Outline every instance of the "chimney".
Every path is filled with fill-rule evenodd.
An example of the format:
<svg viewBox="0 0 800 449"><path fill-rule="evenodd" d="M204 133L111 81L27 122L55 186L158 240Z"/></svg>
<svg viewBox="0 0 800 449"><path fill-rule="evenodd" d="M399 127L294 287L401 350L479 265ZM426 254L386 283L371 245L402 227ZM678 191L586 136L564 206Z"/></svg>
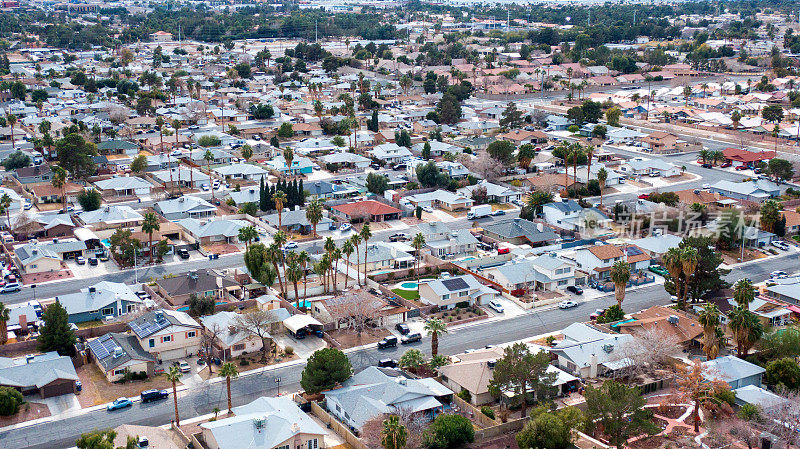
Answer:
<svg viewBox="0 0 800 449"><path fill-rule="evenodd" d="M592 354L590 358L590 363L589 361L590 367L589 378L596 378L598 374L598 359L596 355L597 354Z"/></svg>
<svg viewBox="0 0 800 449"><path fill-rule="evenodd" d="M27 334L28 324L27 316L25 314L21 314L19 317L19 324L21 328L23 334Z"/></svg>
<svg viewBox="0 0 800 449"><path fill-rule="evenodd" d="M537 223L536 225L537 229L539 232L543 232L544 228L543 223Z"/></svg>

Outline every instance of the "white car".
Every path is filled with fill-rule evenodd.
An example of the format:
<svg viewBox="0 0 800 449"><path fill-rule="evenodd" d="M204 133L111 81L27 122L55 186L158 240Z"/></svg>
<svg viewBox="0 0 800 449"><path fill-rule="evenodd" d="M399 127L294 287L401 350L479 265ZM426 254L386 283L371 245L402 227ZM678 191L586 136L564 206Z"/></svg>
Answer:
<svg viewBox="0 0 800 449"><path fill-rule="evenodd" d="M776 278L780 279L785 278L788 276L786 272L784 271L778 270L770 273L770 277L772 278Z"/></svg>
<svg viewBox="0 0 800 449"><path fill-rule="evenodd" d="M433 213L433 208L429 206L425 206L424 208L423 206L423 211L424 211L428 213Z"/></svg>
<svg viewBox="0 0 800 449"><path fill-rule="evenodd" d="M579 304L575 301L569 300L564 300L559 303L558 306L561 309L567 309L571 308L579 306L577 305Z"/></svg>
<svg viewBox="0 0 800 449"><path fill-rule="evenodd" d="M175 151L171 152L171 156L175 157L179 157L183 154L181 150L173 150Z"/></svg>
<svg viewBox="0 0 800 449"><path fill-rule="evenodd" d="M502 305L498 301L494 300L490 300L488 304L488 307L497 313L504 313L504 309Z"/></svg>
<svg viewBox="0 0 800 449"><path fill-rule="evenodd" d="M352 228L351 224L347 223L343 223L340 227L340 230L341 232L345 232L351 229Z"/></svg>
<svg viewBox="0 0 800 449"><path fill-rule="evenodd" d="M209 191L209 186L205 183L201 185L201 189L204 191Z"/></svg>
<svg viewBox="0 0 800 449"><path fill-rule="evenodd" d="M776 240L771 242L771 245L775 247L785 251L789 250L789 245L784 242Z"/></svg>
<svg viewBox="0 0 800 449"><path fill-rule="evenodd" d="M299 248L298 247L298 244L292 240L284 245L283 250L286 251Z"/></svg>
<svg viewBox="0 0 800 449"><path fill-rule="evenodd" d="M191 372L191 366L185 361L180 360L182 361L177 362L177 365L181 373L186 373Z"/></svg>

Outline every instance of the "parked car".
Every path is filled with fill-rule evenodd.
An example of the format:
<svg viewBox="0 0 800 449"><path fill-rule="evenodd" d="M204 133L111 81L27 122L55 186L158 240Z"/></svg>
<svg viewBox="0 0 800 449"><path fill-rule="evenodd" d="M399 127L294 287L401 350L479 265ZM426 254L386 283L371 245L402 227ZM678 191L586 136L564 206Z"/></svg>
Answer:
<svg viewBox="0 0 800 449"><path fill-rule="evenodd" d="M510 248L506 247L500 247L502 248L498 248L497 251L498 255L507 254L510 252Z"/></svg>
<svg viewBox="0 0 800 449"><path fill-rule="evenodd" d="M283 250L286 251L287 251L299 248L297 242L291 241L284 245Z"/></svg>
<svg viewBox="0 0 800 449"><path fill-rule="evenodd" d="M395 368L398 366L398 362L396 360L392 359L383 359L378 362L378 367L387 368Z"/></svg>
<svg viewBox="0 0 800 449"><path fill-rule="evenodd" d="M770 277L773 278L777 278L779 279L787 277L787 273L786 272L781 270L777 270L770 273Z"/></svg>
<svg viewBox="0 0 800 449"><path fill-rule="evenodd" d="M79 265L83 265L86 264L86 259L82 256L78 256L76 259L76 263Z"/></svg>
<svg viewBox="0 0 800 449"><path fill-rule="evenodd" d="M789 245L782 241L776 240L769 243L773 246L780 249L785 251L789 250Z"/></svg>
<svg viewBox="0 0 800 449"><path fill-rule="evenodd" d="M406 335L410 333L410 329L407 324L403 323L400 323L396 324L395 329L403 335Z"/></svg>
<svg viewBox="0 0 800 449"><path fill-rule="evenodd" d="M209 191L210 189L208 185L208 184L203 183L205 184L203 184L201 185L201 189L204 191Z"/></svg>
<svg viewBox="0 0 800 449"><path fill-rule="evenodd" d="M700 165L702 166L700 167L707 168L713 168L713 165L709 163L704 163Z"/></svg>
<svg viewBox="0 0 800 449"><path fill-rule="evenodd" d="M744 165L739 165L735 167L735 170L739 171L748 169L748 167Z"/></svg>
<svg viewBox="0 0 800 449"><path fill-rule="evenodd" d="M410 239L409 238L407 234L403 233L397 233L390 236L389 241L392 242L406 241Z"/></svg>
<svg viewBox="0 0 800 449"><path fill-rule="evenodd" d="M177 251L178 256L182 259L189 259L190 256L188 250L184 249L186 248L182 248Z"/></svg>
<svg viewBox="0 0 800 449"><path fill-rule="evenodd" d="M503 210L500 209L495 211L491 214L494 216L502 216L506 214L507 213Z"/></svg>
<svg viewBox="0 0 800 449"><path fill-rule="evenodd" d="M655 264L648 267L648 270L663 277L667 277L669 276L669 272L664 267L660 265Z"/></svg>
<svg viewBox="0 0 800 449"><path fill-rule="evenodd" d="M403 345L421 341L422 337L421 333L412 333L402 337L401 342Z"/></svg>
<svg viewBox="0 0 800 449"><path fill-rule="evenodd" d="M566 288L566 290L574 294L578 295L582 295L583 293L583 289L577 286L571 285Z"/></svg>
<svg viewBox="0 0 800 449"><path fill-rule="evenodd" d="M567 309L571 308L579 306L577 305L579 304L575 301L569 300L564 300L559 303L558 306L561 309Z"/></svg>
<svg viewBox="0 0 800 449"><path fill-rule="evenodd" d="M638 199L640 199L645 200L649 198L649 194L645 194L647 193L638 195Z"/></svg>
<svg viewBox="0 0 800 449"><path fill-rule="evenodd" d="M343 223L340 227L339 229L341 232L345 232L351 229L352 228L351 224L347 223Z"/></svg>
<svg viewBox="0 0 800 449"><path fill-rule="evenodd" d="M21 286L19 283L15 282L10 282L0 287L0 294L11 293L21 291Z"/></svg>
<svg viewBox="0 0 800 449"><path fill-rule="evenodd" d="M387 336L389 337L385 337L380 341L379 341L377 345L378 349L385 349L391 347L396 347L398 341L397 337L391 336Z"/></svg>
<svg viewBox="0 0 800 449"><path fill-rule="evenodd" d="M732 166L732 162L728 161L720 165L720 168L727 168Z"/></svg>
<svg viewBox="0 0 800 449"><path fill-rule="evenodd" d="M88 257L88 264L91 266L98 266L99 264L98 259L94 257L90 257L89 259Z"/></svg>
<svg viewBox="0 0 800 449"><path fill-rule="evenodd" d="M182 360L177 362L177 365L180 371L180 372L185 373L191 372L191 366L185 361Z"/></svg>
<svg viewBox="0 0 800 449"><path fill-rule="evenodd" d="M167 398L169 395L169 391L165 389L165 390L152 389L148 390L142 391L140 395L142 403L146 403Z"/></svg>
<svg viewBox="0 0 800 449"><path fill-rule="evenodd" d="M504 313L504 308L502 304L501 304L496 300L490 300L488 304L488 307L497 313Z"/></svg>
<svg viewBox="0 0 800 449"><path fill-rule="evenodd" d="M131 400L127 398L119 398L107 405L107 410L112 411L121 409L133 406L133 404Z"/></svg>
<svg viewBox="0 0 800 449"><path fill-rule="evenodd" d="M592 321L596 320L599 316L603 315L605 311L605 309L596 309L589 317Z"/></svg>
<svg viewBox="0 0 800 449"><path fill-rule="evenodd" d="M425 206L424 208L423 206L423 211L427 212L428 213L433 213L434 211L434 209L430 206Z"/></svg>

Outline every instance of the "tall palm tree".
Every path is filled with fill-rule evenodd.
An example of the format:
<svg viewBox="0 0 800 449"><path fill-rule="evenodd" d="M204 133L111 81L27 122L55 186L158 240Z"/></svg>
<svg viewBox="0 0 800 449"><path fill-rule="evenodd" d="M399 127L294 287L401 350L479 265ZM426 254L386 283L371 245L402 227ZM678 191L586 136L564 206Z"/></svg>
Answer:
<svg viewBox="0 0 800 449"><path fill-rule="evenodd" d="M594 150L595 150L594 146L591 145L587 147L585 152L587 157L587 183L590 178L591 174L591 167L593 156Z"/></svg>
<svg viewBox="0 0 800 449"><path fill-rule="evenodd" d="M303 276L303 271L300 263L298 259L299 258L298 254L292 251L286 257L287 261L286 276L287 283L291 282L293 284L295 295L295 300L298 308L300 304L299 288L298 285Z"/></svg>
<svg viewBox="0 0 800 449"><path fill-rule="evenodd" d="M328 278L332 278L332 271L334 267L333 260L333 253L336 248L336 244L332 237L327 237L325 242L323 248L325 252L331 262L331 266L329 268Z"/></svg>
<svg viewBox="0 0 800 449"><path fill-rule="evenodd" d="M176 426L180 427L180 420L178 407L177 390L176 386L177 382L181 379L183 375L180 371L178 367L173 365L174 366L170 366L169 370L166 374L166 379L172 383L173 395L174 402L175 422Z"/></svg>
<svg viewBox="0 0 800 449"><path fill-rule="evenodd" d="M749 308L749 304L755 299L755 288L752 282L749 278L744 278L737 281L734 285L733 298L739 307Z"/></svg>
<svg viewBox="0 0 800 449"><path fill-rule="evenodd" d="M16 123L17 119L16 115L12 114L7 114L6 117L6 122L10 128L10 134L12 146L12 150L15 150L14 127Z"/></svg>
<svg viewBox="0 0 800 449"><path fill-rule="evenodd" d="M280 262L285 276L285 255L283 251L284 246L288 240L287 235L283 231L279 230L273 237L274 244L276 244L278 248L278 252L276 256ZM287 284L284 289L284 296L288 288ZM279 280L281 277L280 271L278 273Z"/></svg>
<svg viewBox="0 0 800 449"><path fill-rule="evenodd" d="M383 427L381 431L381 446L385 449L403 449L407 442L407 428L400 422L399 417L395 415L391 415L387 419L383 421Z"/></svg>
<svg viewBox="0 0 800 449"><path fill-rule="evenodd" d="M703 327L703 350L706 355L708 360L712 360L716 358L719 352L719 341L717 337L717 333L720 323L720 312L717 306L709 303L704 306L699 313L698 320Z"/></svg>
<svg viewBox="0 0 800 449"><path fill-rule="evenodd" d="M276 240L267 248L266 257L268 262L272 264L275 270L276 276L278 280L281 293L285 299L286 295L279 265L282 258L282 250L281 245Z"/></svg>
<svg viewBox="0 0 800 449"><path fill-rule="evenodd" d="M603 205L603 190L606 184L608 174L605 168L604 167L599 170L597 174L597 178L599 183L600 191L600 207L604 206Z"/></svg>
<svg viewBox="0 0 800 449"><path fill-rule="evenodd" d="M361 283L360 276L360 257L359 246L361 241L361 237L359 233L354 233L349 239L352 243L355 248L355 253L357 257L356 264L357 279L357 283L360 287Z"/></svg>
<svg viewBox="0 0 800 449"><path fill-rule="evenodd" d="M310 255L304 250L299 253L297 260L301 267L304 287L304 293L303 298L305 299L307 296L307 271L308 265L311 260Z"/></svg>
<svg viewBox="0 0 800 449"><path fill-rule="evenodd" d="M62 202L64 211L65 213L67 208L66 203L66 196L65 192L67 180L67 174L65 169L59 166L55 166L51 168L52 173L51 184L54 188L61 190Z"/></svg>
<svg viewBox="0 0 800 449"><path fill-rule="evenodd" d="M681 252L681 260L682 270L684 277L684 287L683 302L684 306L688 301L688 297L690 284L690 280L694 274L699 263L699 258L697 250L692 247L684 247Z"/></svg>
<svg viewBox="0 0 800 449"><path fill-rule="evenodd" d="M361 239L363 240L365 247L365 257L364 276L365 284L367 279L368 255L368 251L369 247L368 242L372 235L370 227L368 222L363 224L363 226L360 232Z"/></svg>
<svg viewBox="0 0 800 449"><path fill-rule="evenodd" d="M416 251L416 255L415 259L417 279L421 278L419 272L421 260L421 250L425 245L426 243L424 235L422 233L418 233L413 239L412 244ZM417 289L419 293L419 282L417 282Z"/></svg>
<svg viewBox="0 0 800 449"><path fill-rule="evenodd" d="M278 215L279 225L278 229L280 230L282 227L282 218L283 208L286 202L287 198L286 193L278 189L273 195L273 199Z"/></svg>
<svg viewBox="0 0 800 449"><path fill-rule="evenodd" d="M610 272L611 281L615 284L615 298L621 310L625 296L627 283L630 279L631 274L630 270L630 266L627 262L620 260L613 265Z"/></svg>
<svg viewBox="0 0 800 449"><path fill-rule="evenodd" d="M258 237L258 233L254 226L246 226L239 229L238 236L238 241L246 243L246 251L249 247L249 243L254 240Z"/></svg>
<svg viewBox="0 0 800 449"><path fill-rule="evenodd" d="M347 273L348 262L350 258L355 250L354 246L351 240L347 238L344 242L342 246L341 251L344 256L345 260L345 280L344 289L346 290L349 277Z"/></svg>
<svg viewBox="0 0 800 449"><path fill-rule="evenodd" d="M230 415L232 407L231 386L231 378L236 378L240 375L236 366L236 365L230 362L225 362L220 368L218 375L226 379L228 411Z"/></svg>
<svg viewBox="0 0 800 449"><path fill-rule="evenodd" d="M287 165L289 175L293 175L292 163L294 158L294 154L292 149L288 147L287 147L283 150L283 154L285 161L286 167Z"/></svg>
<svg viewBox="0 0 800 449"><path fill-rule="evenodd" d="M306 218L311 224L313 228L313 232L315 239L317 236L317 226L323 217L323 203L319 198L315 196L311 200L306 208Z"/></svg>
<svg viewBox="0 0 800 449"><path fill-rule="evenodd" d="M336 247L332 253L331 252L331 257L334 265L333 270L333 284L334 292L336 292L338 288L338 264L342 257L342 252L341 248Z"/></svg>
<svg viewBox="0 0 800 449"><path fill-rule="evenodd" d="M439 335L443 334L448 332L446 325L441 319L436 318L432 318L425 322L424 329L431 338L431 352L433 358L438 354L439 339Z"/></svg>
<svg viewBox="0 0 800 449"><path fill-rule="evenodd" d="M211 177L210 164L214 159L214 156L210 149L207 149L204 154L204 160L206 161L207 165L208 176ZM215 192L212 184L211 188L212 198L212 204L215 200Z"/></svg>
<svg viewBox="0 0 800 449"><path fill-rule="evenodd" d="M0 345L6 344L8 331L7 330L7 323L10 318L10 310L6 307L4 303L0 303Z"/></svg>
<svg viewBox="0 0 800 449"><path fill-rule="evenodd" d="M737 356L741 358L746 357L749 350L761 337L764 331L761 323L757 316L745 307L737 306L728 313L728 325L732 332L737 346Z"/></svg>
<svg viewBox="0 0 800 449"><path fill-rule="evenodd" d="M154 232L160 230L160 223L155 213L150 212L144 215L141 227L142 231L148 234L148 238L150 257L150 262L152 265L154 257L153 238Z"/></svg>
<svg viewBox="0 0 800 449"><path fill-rule="evenodd" d="M584 153L582 145L578 142L575 142L572 146L573 157L572 157L574 177L574 181L577 182L577 168L579 159Z"/></svg>
<svg viewBox="0 0 800 449"><path fill-rule="evenodd" d="M7 193L3 193L3 194L0 198L0 210L6 215L7 223L7 228L11 229L10 219L9 210L10 212L10 207L13 202L11 198Z"/></svg>

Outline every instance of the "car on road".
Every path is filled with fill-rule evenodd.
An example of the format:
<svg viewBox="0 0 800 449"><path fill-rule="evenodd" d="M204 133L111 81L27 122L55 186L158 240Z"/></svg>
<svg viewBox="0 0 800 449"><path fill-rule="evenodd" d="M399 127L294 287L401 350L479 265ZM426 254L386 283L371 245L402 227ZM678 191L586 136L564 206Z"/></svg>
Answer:
<svg viewBox="0 0 800 449"><path fill-rule="evenodd" d="M707 168L713 168L713 165L709 163L704 163L700 165L702 166L700 167Z"/></svg>
<svg viewBox="0 0 800 449"><path fill-rule="evenodd" d="M405 345L408 344L421 341L422 337L421 333L411 333L401 338L401 344Z"/></svg>
<svg viewBox="0 0 800 449"><path fill-rule="evenodd" d="M735 167L735 170L740 171L748 169L749 168L745 165L739 165Z"/></svg>
<svg viewBox="0 0 800 449"><path fill-rule="evenodd" d="M201 189L204 191L209 191L210 189L208 185L208 184L203 183L205 184L203 184L201 185Z"/></svg>
<svg viewBox="0 0 800 449"><path fill-rule="evenodd" d="M492 213L493 216L502 216L506 214L506 212L505 211L500 209L501 210L497 210Z"/></svg>
<svg viewBox="0 0 800 449"><path fill-rule="evenodd" d="M649 194L643 193L645 194L642 194L638 195L638 199L640 199L645 200L649 198Z"/></svg>
<svg viewBox="0 0 800 449"><path fill-rule="evenodd" d="M655 264L648 267L649 271L650 271L663 277L665 277L669 276L669 273L667 269L660 265Z"/></svg>
<svg viewBox="0 0 800 449"><path fill-rule="evenodd" d="M351 229L352 228L351 224L347 223L343 223L340 227L339 229L341 232L345 232Z"/></svg>
<svg viewBox="0 0 800 449"><path fill-rule="evenodd" d="M410 329L407 324L403 323L400 323L396 324L395 329L403 335L407 335L411 332Z"/></svg>
<svg viewBox="0 0 800 449"><path fill-rule="evenodd" d="M29 210L32 208L32 204L29 199L28 201L26 198L26 200L23 207L24 210Z"/></svg>
<svg viewBox="0 0 800 449"><path fill-rule="evenodd" d="M385 368L395 368L398 366L398 362L396 360L392 359L381 359L378 363L378 367Z"/></svg>
<svg viewBox="0 0 800 449"><path fill-rule="evenodd" d="M182 259L189 259L190 256L188 250L184 248L182 248L177 251L178 256Z"/></svg>
<svg viewBox="0 0 800 449"><path fill-rule="evenodd" d="M0 294L11 293L21 291L21 286L19 283L15 282L10 282L0 287Z"/></svg>
<svg viewBox="0 0 800 449"><path fill-rule="evenodd" d="M488 307L497 313L504 313L504 308L502 304L501 304L496 300L490 300L488 304Z"/></svg>
<svg viewBox="0 0 800 449"><path fill-rule="evenodd" d="M567 309L571 308L579 306L577 305L579 304L575 301L569 300L564 300L559 303L558 306L561 309Z"/></svg>
<svg viewBox="0 0 800 449"><path fill-rule="evenodd" d="M770 273L770 277L773 278L777 278L779 279L784 278L788 276L786 272L781 270L777 270Z"/></svg>
<svg viewBox="0 0 800 449"><path fill-rule="evenodd" d="M181 360L181 361L176 362L176 366L179 368L180 372L185 373L191 372L191 366L185 361Z"/></svg>
<svg viewBox="0 0 800 449"><path fill-rule="evenodd" d="M571 285L566 288L567 291L572 293L576 295L581 295L584 293L583 292L582 288L577 286Z"/></svg>
<svg viewBox="0 0 800 449"><path fill-rule="evenodd" d="M146 403L167 398L169 395L169 391L165 389L164 390L153 389L149 390L142 391L140 395L142 403Z"/></svg>
<svg viewBox="0 0 800 449"><path fill-rule="evenodd" d="M727 168L732 166L732 162L728 161L720 165L720 168Z"/></svg>
<svg viewBox="0 0 800 449"><path fill-rule="evenodd" d="M86 264L86 259L82 256L78 256L76 259L76 263L79 265L83 265Z"/></svg>
<svg viewBox="0 0 800 449"><path fill-rule="evenodd" d="M403 233L397 233L390 236L389 239L390 242L398 242L410 240L407 234Z"/></svg>
<svg viewBox="0 0 800 449"><path fill-rule="evenodd" d="M678 301L678 300L677 296L673 295L670 296L670 301L673 303L677 303Z"/></svg>
<svg viewBox="0 0 800 449"><path fill-rule="evenodd" d="M283 250L286 251L287 251L299 248L297 242L291 241L284 245Z"/></svg>
<svg viewBox="0 0 800 449"><path fill-rule="evenodd" d="M785 251L789 250L789 245L782 241L776 240L771 242L771 245L775 247Z"/></svg>
<svg viewBox="0 0 800 449"><path fill-rule="evenodd" d="M378 350L379 349L385 349L391 347L396 347L398 341L397 337L391 336L387 336L377 343Z"/></svg>
<svg viewBox="0 0 800 449"><path fill-rule="evenodd" d="M109 260L109 259L108 255L104 252L99 254L98 255L98 259L103 262L105 262Z"/></svg>
<svg viewBox="0 0 800 449"><path fill-rule="evenodd" d="M124 398L119 398L115 400L107 405L107 410L112 411L121 409L133 406L132 400L122 397Z"/></svg>
<svg viewBox="0 0 800 449"><path fill-rule="evenodd" d="M605 313L605 309L597 309L588 317L593 321L597 319L597 318Z"/></svg>

